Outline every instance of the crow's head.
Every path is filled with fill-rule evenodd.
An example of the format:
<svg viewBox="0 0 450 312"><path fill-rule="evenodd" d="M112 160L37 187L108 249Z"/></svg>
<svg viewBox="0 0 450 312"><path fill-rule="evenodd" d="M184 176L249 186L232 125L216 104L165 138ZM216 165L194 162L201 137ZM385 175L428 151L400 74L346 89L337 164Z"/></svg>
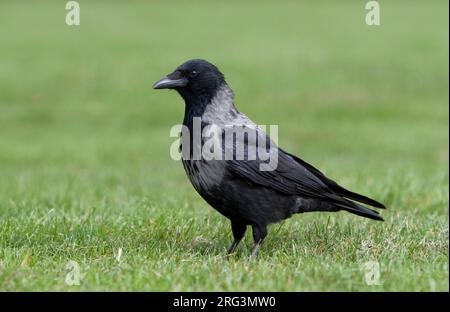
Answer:
<svg viewBox="0 0 450 312"><path fill-rule="evenodd" d="M190 60L181 65L172 73L154 83L153 88L156 89L174 89L187 101L195 100L198 98L212 98L217 90L225 83L224 76L218 69L216 66L202 59L193 59L195 60Z"/></svg>

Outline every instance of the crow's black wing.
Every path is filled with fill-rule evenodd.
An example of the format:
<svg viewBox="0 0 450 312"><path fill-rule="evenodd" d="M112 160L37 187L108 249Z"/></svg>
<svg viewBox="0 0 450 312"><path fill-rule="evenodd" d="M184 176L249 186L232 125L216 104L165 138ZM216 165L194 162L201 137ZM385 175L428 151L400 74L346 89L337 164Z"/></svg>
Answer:
<svg viewBox="0 0 450 312"><path fill-rule="evenodd" d="M228 168L234 175L247 182L247 183L272 189L286 195L294 195L306 198L312 198L328 202L334 205L339 209L343 209L355 214L376 220L383 220L376 211L364 207L342 197L338 194L333 192L330 188L305 167L298 163L290 156L279 150L278 164L276 169L272 171L260 171L261 160L231 160L227 162Z"/></svg>
<svg viewBox="0 0 450 312"><path fill-rule="evenodd" d="M286 154L282 150L278 150L278 158L276 167L271 171L262 171L260 165L267 162L259 160L232 160L228 161L228 167L232 173L250 183L266 187L271 188L281 193L289 195L295 195L312 198L316 198L324 200L341 202L340 197L333 193L331 189L304 166L295 161L292 157Z"/></svg>
<svg viewBox="0 0 450 312"><path fill-rule="evenodd" d="M262 131L257 127L245 126L241 128L236 126L231 126L225 130L238 131L244 129L248 133L247 138L241 135L240 138L233 141L224 140L223 148L237 157L240 151L244 151L244 160L227 160L227 166L230 172L247 182L273 189L281 193L289 195L294 195L331 201L341 202L342 198L336 194L310 170L295 160L289 155L277 147L267 134ZM257 154L255 160L251 160L248 154L252 148ZM267 170L269 166L271 170Z"/></svg>
<svg viewBox="0 0 450 312"><path fill-rule="evenodd" d="M371 206L384 209L386 207L382 203L360 194L352 192L344 188L339 185L334 181L326 177L323 173L313 166L304 161L296 156L283 151L287 155L288 155L301 165L306 168L324 183L329 189L343 197L367 204Z"/></svg>

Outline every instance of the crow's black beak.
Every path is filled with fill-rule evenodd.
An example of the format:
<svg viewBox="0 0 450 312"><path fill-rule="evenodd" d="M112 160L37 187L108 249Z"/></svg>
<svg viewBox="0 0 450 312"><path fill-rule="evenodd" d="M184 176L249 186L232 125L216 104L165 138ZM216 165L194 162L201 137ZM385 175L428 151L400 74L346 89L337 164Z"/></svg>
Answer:
<svg viewBox="0 0 450 312"><path fill-rule="evenodd" d="M159 80L153 84L153 89L168 89L186 86L188 82L188 78L181 77L177 79L170 78L171 75L168 76L163 78Z"/></svg>

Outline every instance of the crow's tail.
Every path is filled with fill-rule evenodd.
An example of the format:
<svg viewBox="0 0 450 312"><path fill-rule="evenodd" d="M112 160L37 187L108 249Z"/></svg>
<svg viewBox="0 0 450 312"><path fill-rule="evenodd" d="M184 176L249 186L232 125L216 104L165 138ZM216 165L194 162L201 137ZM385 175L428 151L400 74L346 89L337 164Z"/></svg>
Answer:
<svg viewBox="0 0 450 312"><path fill-rule="evenodd" d="M335 205L349 212L357 215L375 220L382 221L384 221L377 211L370 209L360 205L348 200L345 200L345 203L339 203Z"/></svg>

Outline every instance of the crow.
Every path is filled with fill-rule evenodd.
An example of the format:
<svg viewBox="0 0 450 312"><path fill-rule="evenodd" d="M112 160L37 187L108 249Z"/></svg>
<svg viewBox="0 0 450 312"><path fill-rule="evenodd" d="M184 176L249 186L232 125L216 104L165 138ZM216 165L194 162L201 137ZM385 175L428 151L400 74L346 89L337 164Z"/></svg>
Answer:
<svg viewBox="0 0 450 312"><path fill-rule="evenodd" d="M234 96L223 75L216 66L202 59L194 59L186 62L176 68L173 72L154 83L153 89L175 89L184 100L185 106L183 125L188 132L182 132L181 149L183 154L182 161L186 173L191 183L203 199L215 209L230 220L234 240L228 249L227 255L233 254L245 233L248 225L252 228L254 243L250 257L256 256L267 234L267 225L289 218L296 213L319 211L335 212L342 210L370 219L383 221L379 213L356 202L379 208L386 208L383 204L370 198L345 189L327 177L320 171L303 160L279 148L262 129L237 109L234 103ZM214 141L211 148L205 150L214 151L217 147L217 155L222 157L203 157L203 149L200 157L194 157L194 149L204 146L209 138ZM231 136L232 139L226 140L226 131L230 130L241 129L247 132L247 136ZM192 133L195 129L195 120L198 120L202 138L196 141ZM262 157L264 153L276 156L275 165L270 163L270 157ZM245 148L239 159L236 154L240 146ZM251 158L250 153L252 147L256 148L255 157ZM232 152L232 157L223 157L228 152ZM209 136L204 134L204 130L209 128Z"/></svg>

